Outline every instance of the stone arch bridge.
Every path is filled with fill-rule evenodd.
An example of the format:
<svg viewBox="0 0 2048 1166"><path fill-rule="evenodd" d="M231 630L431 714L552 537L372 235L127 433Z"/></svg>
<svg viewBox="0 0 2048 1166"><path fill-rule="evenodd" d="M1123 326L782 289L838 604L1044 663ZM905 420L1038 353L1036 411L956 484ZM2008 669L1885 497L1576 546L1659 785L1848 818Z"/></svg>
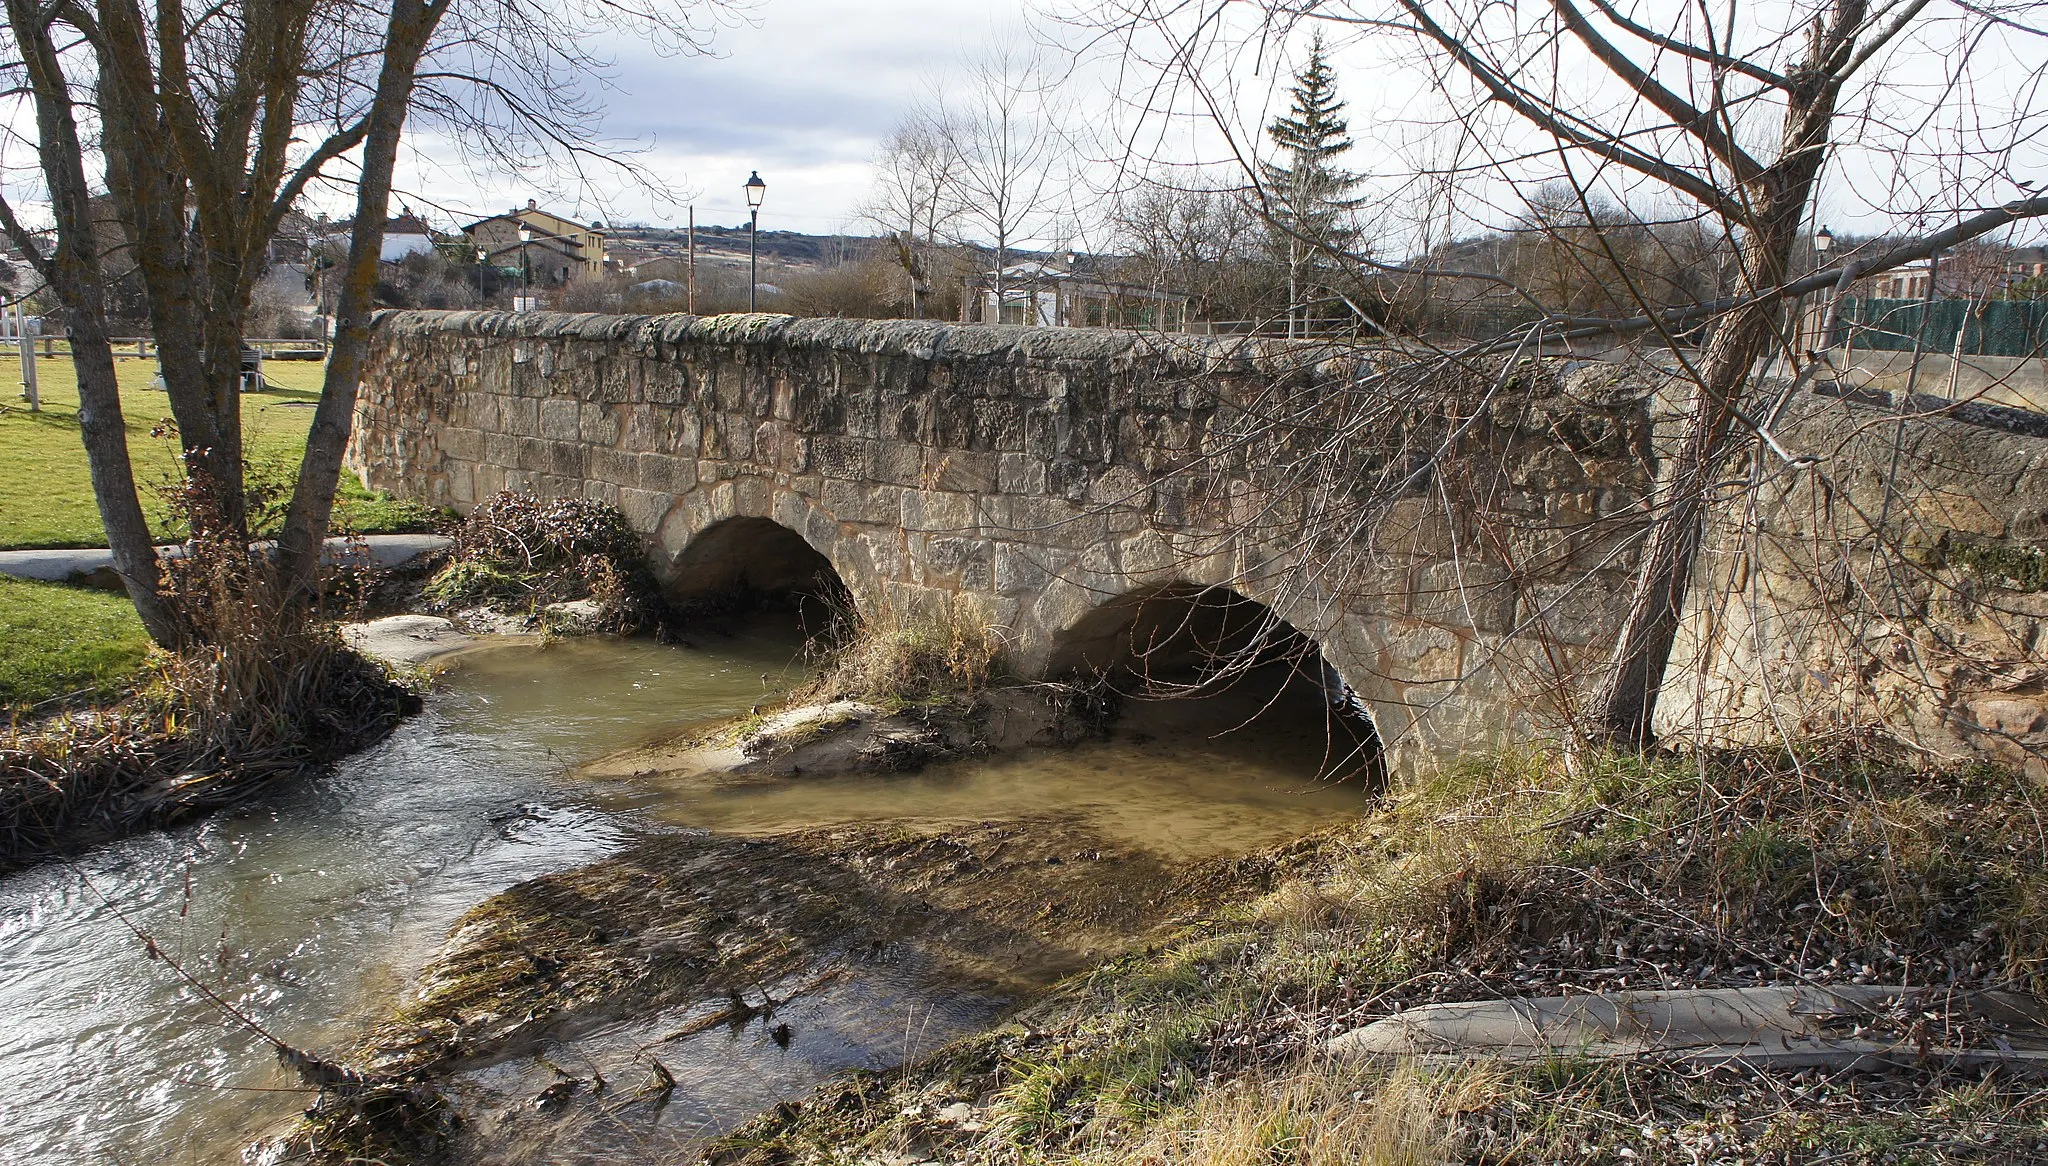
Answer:
<svg viewBox="0 0 2048 1166"><path fill-rule="evenodd" d="M793 584L821 554L864 609L971 594L1003 631L1010 667L1030 677L1103 664L1139 618L1135 597L1214 585L1259 602L1309 638L1369 707L1394 769L1555 729L1578 670L1610 644L1632 581L1633 522L1654 481L1654 396L1598 376L1529 376L1449 418L1395 418L1391 424L1450 424L1468 455L1462 484L1420 471L1369 505L1376 519L1339 548L1303 535L1316 509L1288 442L1235 442L1275 400L1318 400L1352 383L1372 366L1285 342L1079 330L786 318L395 312L377 323L350 458L365 483L462 510L504 488L614 502L649 541L657 573L676 596Z"/></svg>
<svg viewBox="0 0 2048 1166"><path fill-rule="evenodd" d="M1319 583L1289 551L1288 508L1257 490L1260 466L1188 472L1243 403L1283 379L1309 393L1357 371L1356 365L1308 365L1284 345L1070 330L733 316L709 318L395 312L380 320L350 457L368 484L462 509L504 488L595 497L618 505L650 542L657 572L676 595L795 583L813 550L828 561L859 604L912 606L954 592L976 596L1003 633L1011 667L1030 676L1101 664L1138 613L1134 598L1168 589L1218 585L1260 602L1309 638L1366 703L1395 764L1533 731L1546 712L1529 681L1556 669L1555 653L1598 643L1612 626L1630 563L1602 540L1537 571L1507 569L1502 549L1459 544L1456 518L1420 491L1396 504L1370 545L1353 549L1337 588ZM1493 503L1534 530L1571 530L1637 505L1646 486L1647 410L1639 400L1601 407L1607 437L1574 445L1556 434L1561 401L1518 397L1480 418L1500 486Z"/></svg>

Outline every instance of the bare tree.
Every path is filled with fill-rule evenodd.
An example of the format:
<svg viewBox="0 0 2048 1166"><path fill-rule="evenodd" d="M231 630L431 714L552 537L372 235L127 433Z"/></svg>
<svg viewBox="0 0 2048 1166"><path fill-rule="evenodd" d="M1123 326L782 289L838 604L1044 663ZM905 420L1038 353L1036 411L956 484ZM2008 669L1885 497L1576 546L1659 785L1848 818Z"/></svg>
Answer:
<svg viewBox="0 0 2048 1166"><path fill-rule="evenodd" d="M936 101L913 106L884 142L875 160L875 186L861 210L862 217L892 238L909 285L911 318L924 318L932 293L932 266L963 211L956 182L961 159L957 151L960 137Z"/></svg>
<svg viewBox="0 0 2048 1166"><path fill-rule="evenodd" d="M22 76L39 109L33 144L57 221L56 245L45 258L9 206L0 220L24 252L38 256L80 339L82 423L100 505L118 566L154 637L169 644L181 634L156 592L155 559L138 512L108 359L96 353L104 329L104 291L85 169L97 162L142 285L192 488L195 534L239 544L248 539L240 405L242 343L266 250L284 217L315 182L352 185L356 206L348 259L341 272L336 340L282 541L285 603L310 597L352 415L399 141L409 115L425 120L481 160L523 164L547 155L575 166L598 153L589 143L597 112L577 88L599 62L580 46L598 29L638 24L659 44L695 49L711 29L703 14L723 12L722 0L630 3L595 0L579 9L542 11L517 0L396 0L387 7L346 0L289 0L285 4L145 8L135 0L61 0L9 7Z"/></svg>
<svg viewBox="0 0 2048 1166"><path fill-rule="evenodd" d="M958 241L990 249L994 262L994 292L1000 313L1011 256L1027 243L1056 249L1069 233L1072 209L1069 199L1072 178L1064 122L1067 113L1045 56L1040 52L997 51L972 63L961 80L948 88L946 130L953 162L951 184Z"/></svg>
<svg viewBox="0 0 2048 1166"><path fill-rule="evenodd" d="M1284 273L1268 258L1262 220L1243 189L1225 184L1218 175L1197 175L1147 181L1117 201L1109 217L1114 249L1126 256L1120 274L1128 282L1150 288L1188 293L1194 314L1211 321L1242 321L1256 325L1273 307L1275 296L1283 290Z"/></svg>

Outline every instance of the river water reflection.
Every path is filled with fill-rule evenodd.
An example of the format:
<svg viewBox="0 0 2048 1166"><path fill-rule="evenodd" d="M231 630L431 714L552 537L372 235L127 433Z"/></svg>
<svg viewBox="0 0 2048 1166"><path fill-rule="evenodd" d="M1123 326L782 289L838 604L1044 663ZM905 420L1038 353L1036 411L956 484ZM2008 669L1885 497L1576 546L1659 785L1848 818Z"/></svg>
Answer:
<svg viewBox="0 0 2048 1166"><path fill-rule="evenodd" d="M691 648L597 640L481 651L462 658L416 716L385 742L261 809L102 847L75 860L0 878L0 1162L217 1163L310 1101L275 1065L261 1041L228 1022L162 964L149 961L131 923L233 1005L291 1044L335 1050L389 1008L459 914L515 882L604 857L645 829L681 826L748 832L855 819L975 820L1046 807L1085 808L1100 830L1183 857L1239 850L1306 831L1363 807L1359 793L1305 780L1299 734L1215 741L1184 733L1185 712L1073 751L951 766L911 777L833 781L687 797L630 783L589 784L571 773L581 762L686 724L741 713L801 668L795 631L762 626ZM735 1095L747 1106L802 1092L821 1074L845 1065L896 1057L923 1037L895 1019L887 1054L850 1036ZM1000 1001L895 1000L883 1012L939 1017L938 1030L980 1022ZM833 1021L822 1014L806 1030L829 1037Z"/></svg>

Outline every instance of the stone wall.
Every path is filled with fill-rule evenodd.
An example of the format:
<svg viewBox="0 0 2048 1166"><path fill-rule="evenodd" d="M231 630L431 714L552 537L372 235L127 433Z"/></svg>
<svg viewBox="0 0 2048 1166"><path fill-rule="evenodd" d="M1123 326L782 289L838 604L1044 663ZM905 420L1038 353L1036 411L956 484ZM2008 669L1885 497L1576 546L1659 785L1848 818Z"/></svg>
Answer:
<svg viewBox="0 0 2048 1166"><path fill-rule="evenodd" d="M972 593L1002 629L1011 666L1031 676L1078 657L1077 637L1101 638L1105 603L1168 584L1224 585L1267 605L1310 638L1372 708L1395 767L1556 727L1560 669L1608 640L1631 566L1614 533L1594 520L1634 508L1647 484L1645 403L1574 401L1551 381L1489 395L1468 415L1433 419L1482 470L1453 481L1422 473L1373 515L1368 537L1309 530L1330 500L1305 497L1283 466L1291 447L1241 442L1244 406L1279 384L1311 401L1357 382L1362 366L1286 343L906 322L476 313L389 313L379 322L350 457L366 483L461 509L504 488L591 496L617 504L650 541L657 569L679 594L701 588L694 564L715 560L728 575L745 545L720 523L765 518L796 532L830 562L860 605L915 605L936 593Z"/></svg>
<svg viewBox="0 0 2048 1166"><path fill-rule="evenodd" d="M1794 396L1772 431L1785 456L1764 452L1749 469L1761 486L1716 511L1660 713L1660 729L1713 741L1760 741L1784 732L1878 723L1937 757L1974 752L2048 775L2048 416L1977 404L1839 391Z"/></svg>

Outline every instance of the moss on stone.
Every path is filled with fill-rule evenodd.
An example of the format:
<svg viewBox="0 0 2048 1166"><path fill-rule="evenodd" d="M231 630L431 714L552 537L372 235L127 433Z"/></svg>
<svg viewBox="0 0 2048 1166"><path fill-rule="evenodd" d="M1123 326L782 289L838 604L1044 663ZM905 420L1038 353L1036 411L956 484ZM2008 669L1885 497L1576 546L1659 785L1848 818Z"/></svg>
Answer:
<svg viewBox="0 0 2048 1166"><path fill-rule="evenodd" d="M1957 542L1948 549L1947 558L1950 563L1963 567L1981 581L2013 591L2030 592L2048 591L2048 548L1992 542Z"/></svg>

